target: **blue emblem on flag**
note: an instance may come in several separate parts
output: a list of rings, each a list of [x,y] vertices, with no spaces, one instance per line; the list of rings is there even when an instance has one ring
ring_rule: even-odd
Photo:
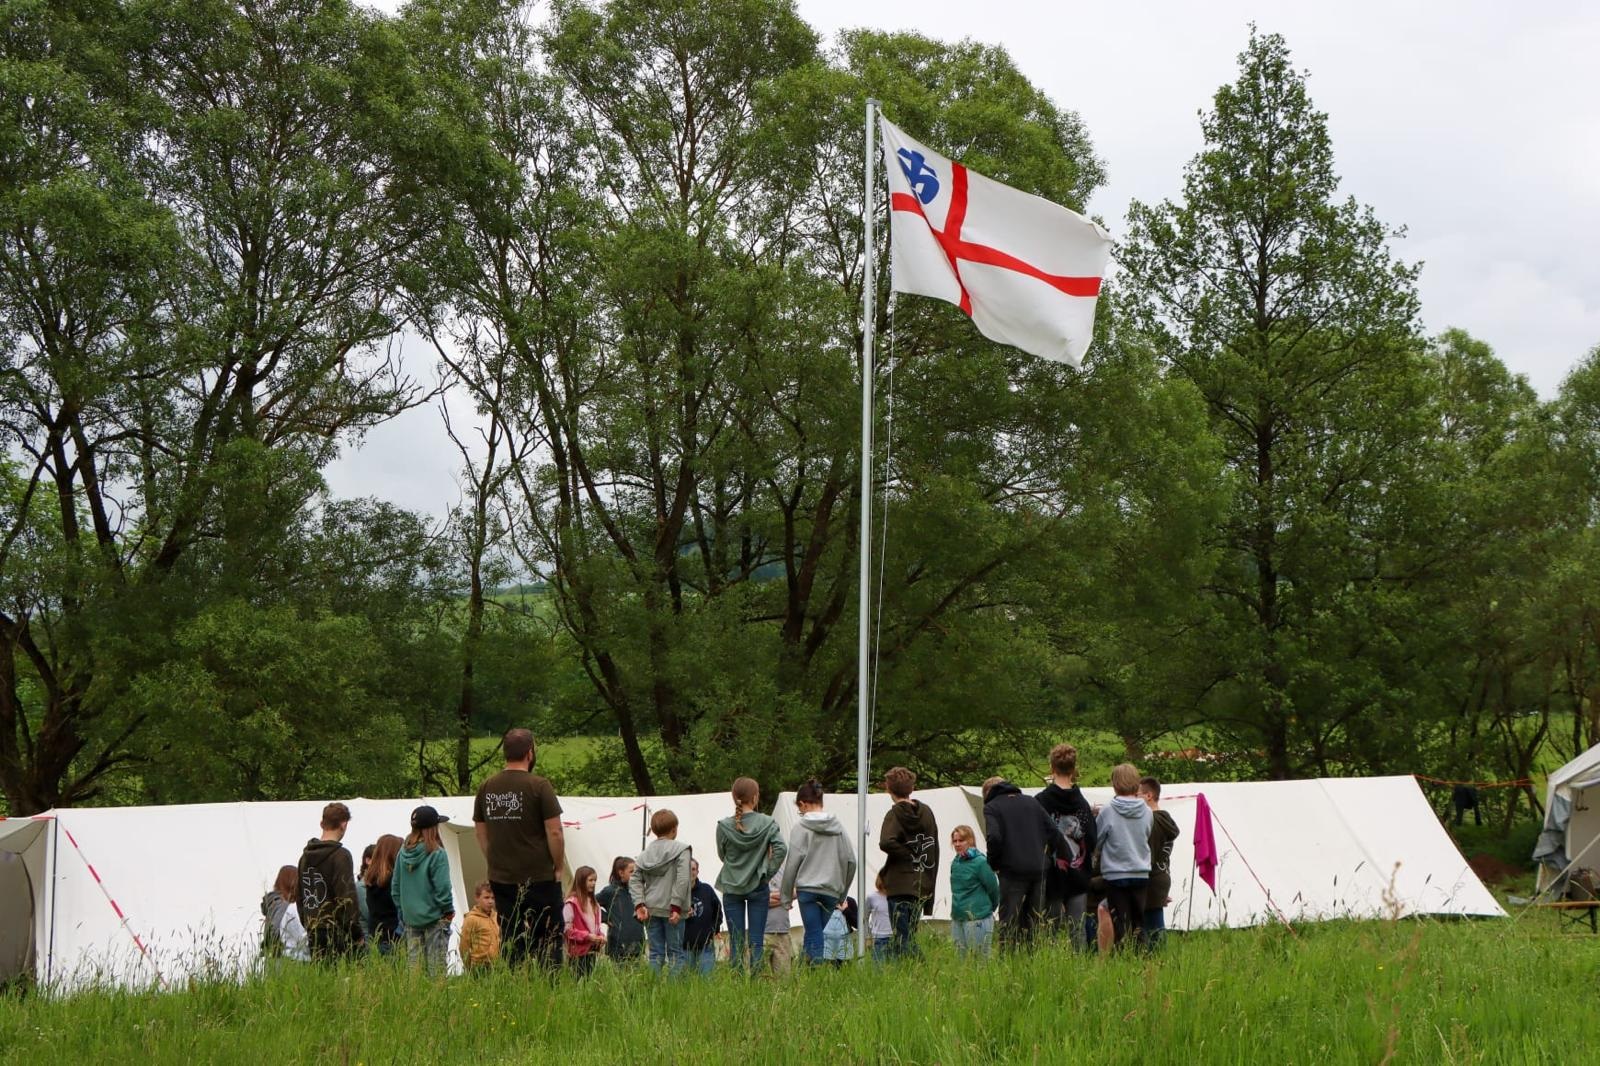
[[[921,153],[902,148],[897,153],[901,166],[919,201],[924,204],[930,203],[939,193],[940,185],[936,172],[929,166]]]

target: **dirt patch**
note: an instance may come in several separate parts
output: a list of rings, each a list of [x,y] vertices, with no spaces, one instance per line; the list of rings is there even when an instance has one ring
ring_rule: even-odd
[[[1487,883],[1506,883],[1517,879],[1526,873],[1525,869],[1506,862],[1495,856],[1481,852],[1468,857],[1468,865],[1481,880]]]

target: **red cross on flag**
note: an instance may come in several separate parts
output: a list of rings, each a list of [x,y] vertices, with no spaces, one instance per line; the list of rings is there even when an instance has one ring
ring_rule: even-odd
[[[891,284],[894,291],[933,297],[960,306],[984,336],[1038,356],[1079,367],[1092,337],[1095,306],[1111,245],[1110,237],[1097,224],[1066,208],[982,176],[916,142],[888,121],[880,119],[891,202]]]

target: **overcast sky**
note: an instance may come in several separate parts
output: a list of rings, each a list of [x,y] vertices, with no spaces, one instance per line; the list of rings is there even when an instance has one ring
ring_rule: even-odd
[[[1571,366],[1600,339],[1600,3],[1542,2],[1519,6],[1482,0],[1313,3],[1152,0],[1090,3],[1036,0],[798,0],[800,14],[825,36],[854,26],[912,30],[947,41],[968,37],[1006,47],[1024,74],[1059,104],[1082,115],[1110,179],[1087,206],[1119,236],[1130,200],[1153,202],[1179,196],[1183,166],[1202,146],[1197,117],[1219,85],[1233,80],[1250,23],[1285,36],[1317,108],[1327,113],[1342,190],[1373,208],[1383,222],[1409,231],[1394,247],[1403,260],[1425,263],[1419,282],[1424,323],[1430,333],[1457,326],[1490,343],[1505,363],[1550,398]],[[338,496],[372,495],[437,515],[456,500],[458,456],[441,431],[437,412],[424,407],[379,428],[326,471]],[[419,344],[406,346],[414,375],[431,380],[433,359]]]

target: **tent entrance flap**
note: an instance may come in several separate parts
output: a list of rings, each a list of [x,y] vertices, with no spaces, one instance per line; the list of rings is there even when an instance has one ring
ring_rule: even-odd
[[[47,839],[44,822],[19,822],[0,827],[0,988],[33,975],[36,962],[40,904],[39,893],[46,882],[36,874],[42,871],[42,853]]]

